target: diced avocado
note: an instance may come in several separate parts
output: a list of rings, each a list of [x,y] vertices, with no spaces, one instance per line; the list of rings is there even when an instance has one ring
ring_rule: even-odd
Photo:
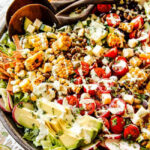
[[[73,135],[75,135],[82,138],[83,139],[84,139],[83,143],[81,144],[83,145],[91,143],[91,142],[93,139],[93,137],[94,139],[96,134],[97,136],[98,131],[94,129],[80,126],[79,124],[75,122],[76,123],[70,124],[69,124],[62,119],[60,118],[58,119],[57,119],[60,125],[64,132],[65,131],[66,131],[72,134]]]
[[[29,19],[26,17],[25,16],[24,23],[24,30],[27,31],[28,26],[33,24],[33,22]]]
[[[81,125],[79,126],[85,127],[83,126],[90,128],[94,128],[98,130],[99,131],[102,127],[102,121],[99,120],[91,116],[87,115],[86,115],[82,117],[77,120],[77,122]]]
[[[77,123],[85,129],[87,129],[85,128],[93,130],[94,134],[93,135],[92,140],[95,138],[102,127],[103,124],[101,123],[103,122],[95,118],[88,115],[86,115],[82,117],[77,119]]]
[[[83,139],[80,137],[75,136],[72,134],[66,131],[67,132],[65,132],[60,136],[59,137],[60,140],[66,148],[70,150],[78,148],[80,145],[81,147],[82,142],[83,144]]]
[[[74,118],[74,116],[72,114],[70,109],[57,103],[46,101],[39,100],[41,101],[39,101],[40,107],[40,108],[50,115],[52,116],[56,116],[57,117],[62,116],[64,120],[71,122]]]
[[[39,19],[36,19],[33,24],[33,25],[36,29],[37,30],[41,27],[42,23]]]
[[[84,139],[84,141],[82,145],[86,145],[92,142],[93,138],[94,139],[98,132],[94,129],[90,128],[83,128],[82,132],[81,133],[81,137],[85,138]]]
[[[57,133],[61,131],[62,131],[62,129],[58,121],[55,119],[56,120],[51,120],[50,123],[51,126],[56,133]]]
[[[52,32],[52,27],[48,26],[49,25],[42,24],[40,28],[40,30],[44,31],[45,32]]]

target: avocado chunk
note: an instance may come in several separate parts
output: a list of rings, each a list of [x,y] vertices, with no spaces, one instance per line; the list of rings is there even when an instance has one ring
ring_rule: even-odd
[[[58,121],[55,119],[56,120],[52,120],[51,119],[50,124],[53,130],[57,133],[62,131],[62,129]]]
[[[27,33],[27,30],[28,26],[33,24],[33,22],[29,19],[26,17],[25,16],[24,23],[24,29]]]
[[[102,123],[103,125],[102,121],[95,118],[91,116],[87,115],[83,116],[82,117],[77,119],[77,123],[81,124],[79,125],[81,126],[89,128],[95,128],[98,132],[102,127]]]
[[[56,117],[60,117],[67,121],[71,122],[74,118],[74,116],[72,114],[70,109],[66,107],[56,103],[52,102],[39,100],[39,107],[44,111],[53,117],[55,116]]]
[[[81,126],[86,130],[86,129],[93,130],[93,133],[92,140],[97,136],[98,132],[102,129],[102,125],[103,125],[102,121],[99,120],[91,116],[87,115],[83,116],[82,117],[77,119],[77,123]]]
[[[80,146],[83,141],[84,140],[80,137],[74,136],[71,132],[67,131],[64,131],[60,134],[55,132],[51,125],[50,121],[48,122],[46,122],[46,124],[52,137],[55,138],[59,139],[61,141],[59,142],[63,144],[62,145],[68,149],[74,149]]]
[[[52,31],[52,27],[48,26],[49,25],[42,24],[40,28],[41,31],[47,32],[51,32]]]
[[[70,150],[78,148],[80,145],[81,147],[82,142],[83,144],[83,139],[80,137],[75,136],[72,134],[66,131],[60,136],[59,137],[60,140],[66,148]]]

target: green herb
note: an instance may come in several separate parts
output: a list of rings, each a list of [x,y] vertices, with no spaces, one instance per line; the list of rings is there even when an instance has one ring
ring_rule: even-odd
[[[114,118],[112,121],[112,126],[118,125],[117,124],[117,118]]]
[[[36,127],[32,128],[34,129],[27,129],[26,127],[25,132],[25,133],[23,137],[23,138],[28,140],[29,141],[34,141],[36,137],[37,137],[39,133],[39,129]]]

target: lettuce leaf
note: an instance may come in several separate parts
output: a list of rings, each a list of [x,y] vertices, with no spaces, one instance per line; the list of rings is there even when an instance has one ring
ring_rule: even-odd
[[[19,93],[14,93],[14,101],[15,103],[24,102],[28,102],[30,99],[30,97],[28,93],[27,93],[17,92]]]
[[[33,128],[35,129],[27,129],[26,127],[25,132],[25,133],[23,137],[23,138],[28,140],[29,141],[34,141],[38,135],[39,133],[39,129],[36,127]]]

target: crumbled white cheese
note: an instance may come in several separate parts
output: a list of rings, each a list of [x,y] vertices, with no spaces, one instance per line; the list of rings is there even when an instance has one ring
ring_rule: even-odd
[[[123,56],[128,58],[133,56],[134,54],[134,53],[133,49],[129,48],[124,48],[123,51]]]
[[[138,45],[138,40],[136,39],[129,39],[128,42],[129,47],[133,48],[136,47],[137,43]]]
[[[93,50],[93,54],[98,57],[102,56],[104,52],[104,48],[102,46],[96,45]]]

